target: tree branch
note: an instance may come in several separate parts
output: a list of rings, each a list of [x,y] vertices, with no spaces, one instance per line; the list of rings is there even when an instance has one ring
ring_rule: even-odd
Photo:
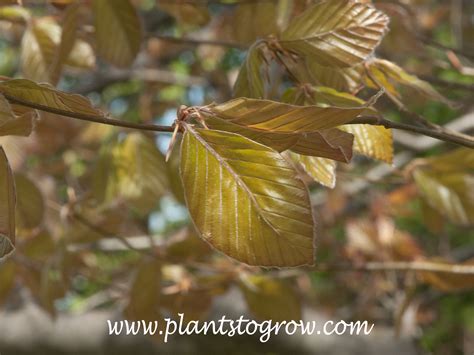
[[[386,119],[374,116],[362,116],[348,123],[349,124],[363,124],[378,125],[386,127],[386,128],[402,130],[420,134],[441,140],[470,148],[474,148],[474,137],[464,134],[456,132],[446,131],[442,126],[437,129],[411,125],[403,123],[391,121]]]
[[[3,95],[9,102],[38,110],[85,121],[133,129],[148,131],[163,132],[173,132],[174,127],[151,124],[129,122],[97,115],[98,116],[73,112],[50,107],[14,97],[4,93]]]
[[[383,126],[387,128],[403,130],[417,133],[444,141],[471,148],[474,148],[474,137],[464,134],[447,130],[442,127],[435,128],[416,126],[398,122],[391,121],[377,116],[362,116],[348,123],[349,124],[366,124]],[[4,94],[5,98],[12,103],[24,106],[46,112],[90,122],[146,131],[162,132],[173,133],[174,126],[167,126],[151,124],[129,122],[101,116],[90,115],[63,110],[46,106]]]
[[[370,262],[360,265],[354,265],[350,264],[346,265],[318,265],[311,270],[324,272],[329,271],[416,271],[427,272],[446,273],[455,274],[474,275],[474,265],[452,264],[445,264],[436,262],[424,261],[403,262],[397,261],[389,261],[385,262]]]

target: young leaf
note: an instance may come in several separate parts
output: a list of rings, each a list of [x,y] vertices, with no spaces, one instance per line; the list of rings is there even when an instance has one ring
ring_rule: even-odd
[[[254,45],[249,48],[246,59],[241,68],[234,86],[234,97],[245,97],[261,99],[265,97],[265,80],[266,73],[262,73],[262,69],[266,64],[263,51],[261,47]]]
[[[368,84],[375,87],[382,86],[390,95],[396,99],[396,103],[402,106],[404,105],[398,100],[401,96],[396,88],[396,84],[404,85],[416,90],[428,98],[442,102],[448,105],[453,105],[453,103],[438,92],[427,82],[420,79],[416,76],[408,73],[401,67],[389,61],[376,58],[367,63],[367,69],[371,75],[367,79]],[[373,76],[377,83],[372,82],[371,76]]]
[[[16,79],[0,82],[0,92],[8,99],[10,98],[58,110],[86,115],[104,116],[103,112],[93,107],[90,101],[85,97],[75,94],[71,94],[60,91],[47,84],[40,84],[24,79]]]
[[[77,38],[78,16],[79,2],[76,2],[69,5],[66,9],[64,14],[61,35],[60,41],[55,51],[50,70],[52,83],[56,83],[58,82],[64,65],[70,56]]]
[[[322,185],[330,188],[334,188],[336,183],[336,162],[332,160],[328,159],[302,155],[293,153],[290,156],[295,162],[300,164],[303,169],[309,176]]]
[[[257,1],[253,3],[244,3],[238,4],[232,17],[233,21],[232,27],[236,40],[242,43],[249,44],[254,43],[256,39],[264,37],[268,35],[278,33],[278,28],[277,24],[278,16],[278,8],[277,4],[270,2],[259,2]]]
[[[306,134],[302,134],[295,145],[290,148],[292,152],[307,156],[311,156],[331,159],[347,163],[351,161],[353,153],[353,148],[354,136],[339,129],[330,129],[322,130],[312,133]]]
[[[317,131],[310,133],[282,133],[270,131],[263,131],[251,128],[244,127],[216,117],[210,116],[206,120],[207,126],[215,130],[218,130],[235,133],[272,148],[279,152],[285,151],[289,149],[297,153],[305,155],[323,157],[348,163],[352,157],[352,153],[353,135],[337,129],[328,129]]]
[[[474,224],[474,198],[471,193],[474,188],[474,176],[461,172],[454,172],[442,174],[420,168],[414,171],[413,176],[420,192],[422,196],[430,206],[438,211],[449,219],[453,223],[466,226]]]
[[[265,320],[280,321],[300,320],[302,315],[301,304],[300,298],[297,294],[292,286],[287,280],[281,279],[274,279],[267,277],[258,275],[248,276],[243,278],[239,285],[243,293],[250,310],[258,319]]]
[[[94,22],[96,33],[97,50],[100,56],[105,60],[118,67],[127,67],[131,65],[140,49],[142,33],[140,21],[136,10],[129,0],[92,0],[94,15]]]
[[[335,107],[307,106],[296,106],[268,100],[260,100],[244,98],[238,98],[210,108],[212,113],[222,119],[227,120],[232,123],[257,130],[284,133],[308,133],[323,129],[332,128],[350,122],[363,112],[366,108],[364,106],[354,107]]]
[[[15,208],[16,202],[14,178],[9,164],[3,148],[0,145],[0,226],[0,259],[13,252],[15,241]]]
[[[349,125],[344,125],[339,128],[354,135],[354,149],[356,152],[372,158],[380,160],[391,164],[393,161],[393,138],[391,129],[388,129],[382,126],[378,126],[363,124],[353,124]]]
[[[61,35],[61,30],[54,20],[47,18],[41,18],[34,21],[30,22],[23,37],[21,47],[21,69],[24,76],[29,79],[44,82],[51,82],[50,69],[54,61],[57,43]]]
[[[10,135],[23,136],[27,136],[31,134],[33,127],[33,121],[35,114],[33,111],[23,113],[20,117],[16,117],[9,103],[4,96],[0,94],[0,137]]]
[[[121,142],[113,146],[100,157],[94,178],[94,187],[95,195],[99,201],[107,203],[117,199],[123,199],[132,207],[144,215],[157,206],[159,200],[168,189],[169,185],[165,161],[163,156],[152,140],[138,133],[131,133]]]
[[[333,0],[321,2],[311,7],[292,21],[281,35],[279,42],[282,47],[301,56],[308,56],[325,66],[350,67],[367,59],[378,45],[386,31],[389,20],[386,15],[374,8],[371,4],[363,3],[353,0]]]
[[[293,166],[274,150],[236,134],[227,132],[197,129],[187,125],[181,148],[181,172],[188,209],[201,236],[218,250],[237,260],[252,265],[289,267],[313,263],[315,227],[308,192]]]

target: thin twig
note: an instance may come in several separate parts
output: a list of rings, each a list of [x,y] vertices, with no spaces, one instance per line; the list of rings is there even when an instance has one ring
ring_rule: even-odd
[[[441,126],[440,129],[435,129],[426,127],[409,125],[404,123],[391,121],[377,116],[362,116],[348,123],[349,124],[363,124],[378,125],[393,129],[408,131],[420,134],[441,140],[470,148],[474,148],[474,137],[464,134],[456,132],[446,132]]]
[[[219,40],[198,39],[190,38],[183,38],[175,37],[164,35],[151,33],[147,34],[147,38],[153,38],[169,42],[188,45],[204,45],[225,47],[239,49],[243,50],[247,50],[249,48],[244,44],[235,42],[231,42]]]
[[[80,120],[127,128],[147,131],[164,132],[173,132],[174,127],[170,126],[165,126],[152,124],[136,123],[119,120],[103,116],[86,114],[63,110],[39,104],[27,100],[16,98],[3,92],[3,96],[12,103],[47,112]]]
[[[346,265],[338,265],[324,264],[315,266],[312,270],[321,272],[340,271],[350,271],[348,272],[359,271],[373,272],[382,271],[407,271],[430,272],[455,274],[474,275],[474,265],[446,264],[436,262],[424,261],[403,262],[401,261],[388,261],[386,262],[370,262],[360,265],[354,265],[350,264]]]

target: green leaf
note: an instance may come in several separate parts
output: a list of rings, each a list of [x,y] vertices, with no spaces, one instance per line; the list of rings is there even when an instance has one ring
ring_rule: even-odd
[[[238,98],[210,108],[212,113],[220,118],[244,127],[262,131],[267,131],[281,133],[308,133],[323,129],[332,128],[350,122],[365,110],[365,107],[324,107],[312,105],[313,106],[298,106],[267,100],[262,100],[243,98]]]
[[[25,7],[21,6],[1,6],[0,9],[0,19],[3,19],[11,21],[14,20],[21,20],[25,22],[25,23],[30,19],[31,15],[29,11]]]
[[[352,0],[333,0],[321,2],[311,7],[292,21],[281,35],[279,42],[282,47],[301,56],[309,56],[324,66],[351,67],[367,59],[373,52],[380,42],[386,31],[389,20],[387,16],[373,7],[372,5]]]
[[[241,68],[234,86],[234,97],[245,97],[261,99],[265,97],[265,79],[268,74],[262,70],[266,64],[266,61],[261,46],[255,45],[249,48],[246,59]]]
[[[0,145],[0,226],[0,259],[8,255],[14,251],[15,237],[15,207],[16,203],[14,178],[9,164],[3,148]]]
[[[16,117],[9,103],[4,96],[0,94],[0,137],[9,135],[24,136],[29,136],[33,129],[33,120],[37,114],[34,111],[26,112],[20,116]]]
[[[149,212],[158,206],[159,200],[168,189],[169,185],[166,165],[163,156],[152,140],[138,133],[131,133],[122,141],[110,147],[103,153],[96,168],[94,179],[94,189],[95,195],[100,202],[108,203],[115,200],[125,200],[129,206],[144,214]]]
[[[118,67],[127,67],[132,64],[140,49],[142,36],[141,24],[136,10],[129,0],[93,0],[92,3],[94,14],[94,22],[96,33],[97,50],[100,56],[105,60]]]
[[[181,148],[181,172],[188,209],[201,237],[220,251],[233,258],[251,265],[272,266],[294,266],[312,264],[314,257],[314,224],[308,190],[299,177],[297,171],[277,152],[270,148],[233,133],[219,131],[195,129],[187,125]]]
[[[0,92],[8,99],[14,99],[28,103],[32,103],[41,106],[67,112],[72,112],[85,115],[104,116],[103,112],[93,107],[90,100],[80,95],[66,93],[55,89],[51,86],[47,84],[40,84],[24,79],[15,79],[6,81],[0,82]]]
[[[328,159],[302,155],[294,153],[290,155],[295,162],[300,164],[303,169],[309,176],[322,185],[330,188],[334,188],[336,184],[336,162],[332,160]]]
[[[343,162],[348,163],[351,161],[353,152],[352,151],[354,136],[338,129],[327,129],[308,134],[302,134],[297,143],[290,148],[292,152],[308,156],[312,156],[326,158]]]
[[[275,279],[259,275],[244,276],[239,284],[250,310],[259,320],[270,320],[278,322],[294,320],[298,321],[302,318],[301,304],[300,299],[289,281],[282,279]]]

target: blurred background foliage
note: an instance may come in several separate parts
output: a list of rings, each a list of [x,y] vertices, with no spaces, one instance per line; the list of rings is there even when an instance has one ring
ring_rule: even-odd
[[[166,165],[163,155],[169,143],[169,135],[154,135],[76,121],[43,112],[31,137],[0,137],[14,171],[18,193],[17,218],[17,251],[0,265],[0,304],[9,311],[33,300],[54,317],[60,314],[84,313],[96,309],[115,309],[129,319],[157,319],[183,311],[188,319],[206,319],[214,298],[238,287],[256,319],[299,319],[309,307],[334,319],[365,320],[393,327],[395,333],[413,338],[422,353],[445,354],[474,353],[474,276],[445,273],[363,269],[370,262],[430,260],[441,263],[474,263],[474,162],[472,150],[453,150],[450,145],[395,135],[395,159],[393,165],[356,156],[351,164],[338,164],[337,184],[333,190],[311,183],[310,188],[318,218],[316,267],[275,271],[242,265],[213,250],[196,236],[186,210],[178,170],[178,149]],[[241,2],[228,0],[205,2],[134,0],[84,2],[72,20],[69,16],[75,1],[61,0],[41,1],[23,0],[19,6],[16,1],[0,1],[0,75],[54,83],[59,89],[82,94],[116,118],[133,122],[172,124],[179,105],[200,105],[228,100],[248,46],[258,38],[276,31],[281,23],[301,12],[312,1],[296,0]],[[390,31],[376,53],[428,82],[456,105],[425,98],[407,86],[396,89],[405,106],[402,110],[385,96],[377,104],[378,110],[395,121],[407,120],[407,112],[423,115],[431,122],[445,125],[469,116],[466,132],[473,129],[473,108],[474,72],[474,2],[467,0],[374,1],[375,6],[391,16]],[[102,23],[92,13],[106,3],[111,8],[130,6],[129,18],[123,20],[133,29],[108,28],[108,36],[92,36]],[[56,48],[73,21],[77,22],[70,55],[60,66],[50,58],[50,48]],[[289,79],[275,73],[280,68],[269,67],[275,97],[291,86]],[[127,41],[117,54],[105,44],[114,40],[113,31],[118,31],[116,41]]]

